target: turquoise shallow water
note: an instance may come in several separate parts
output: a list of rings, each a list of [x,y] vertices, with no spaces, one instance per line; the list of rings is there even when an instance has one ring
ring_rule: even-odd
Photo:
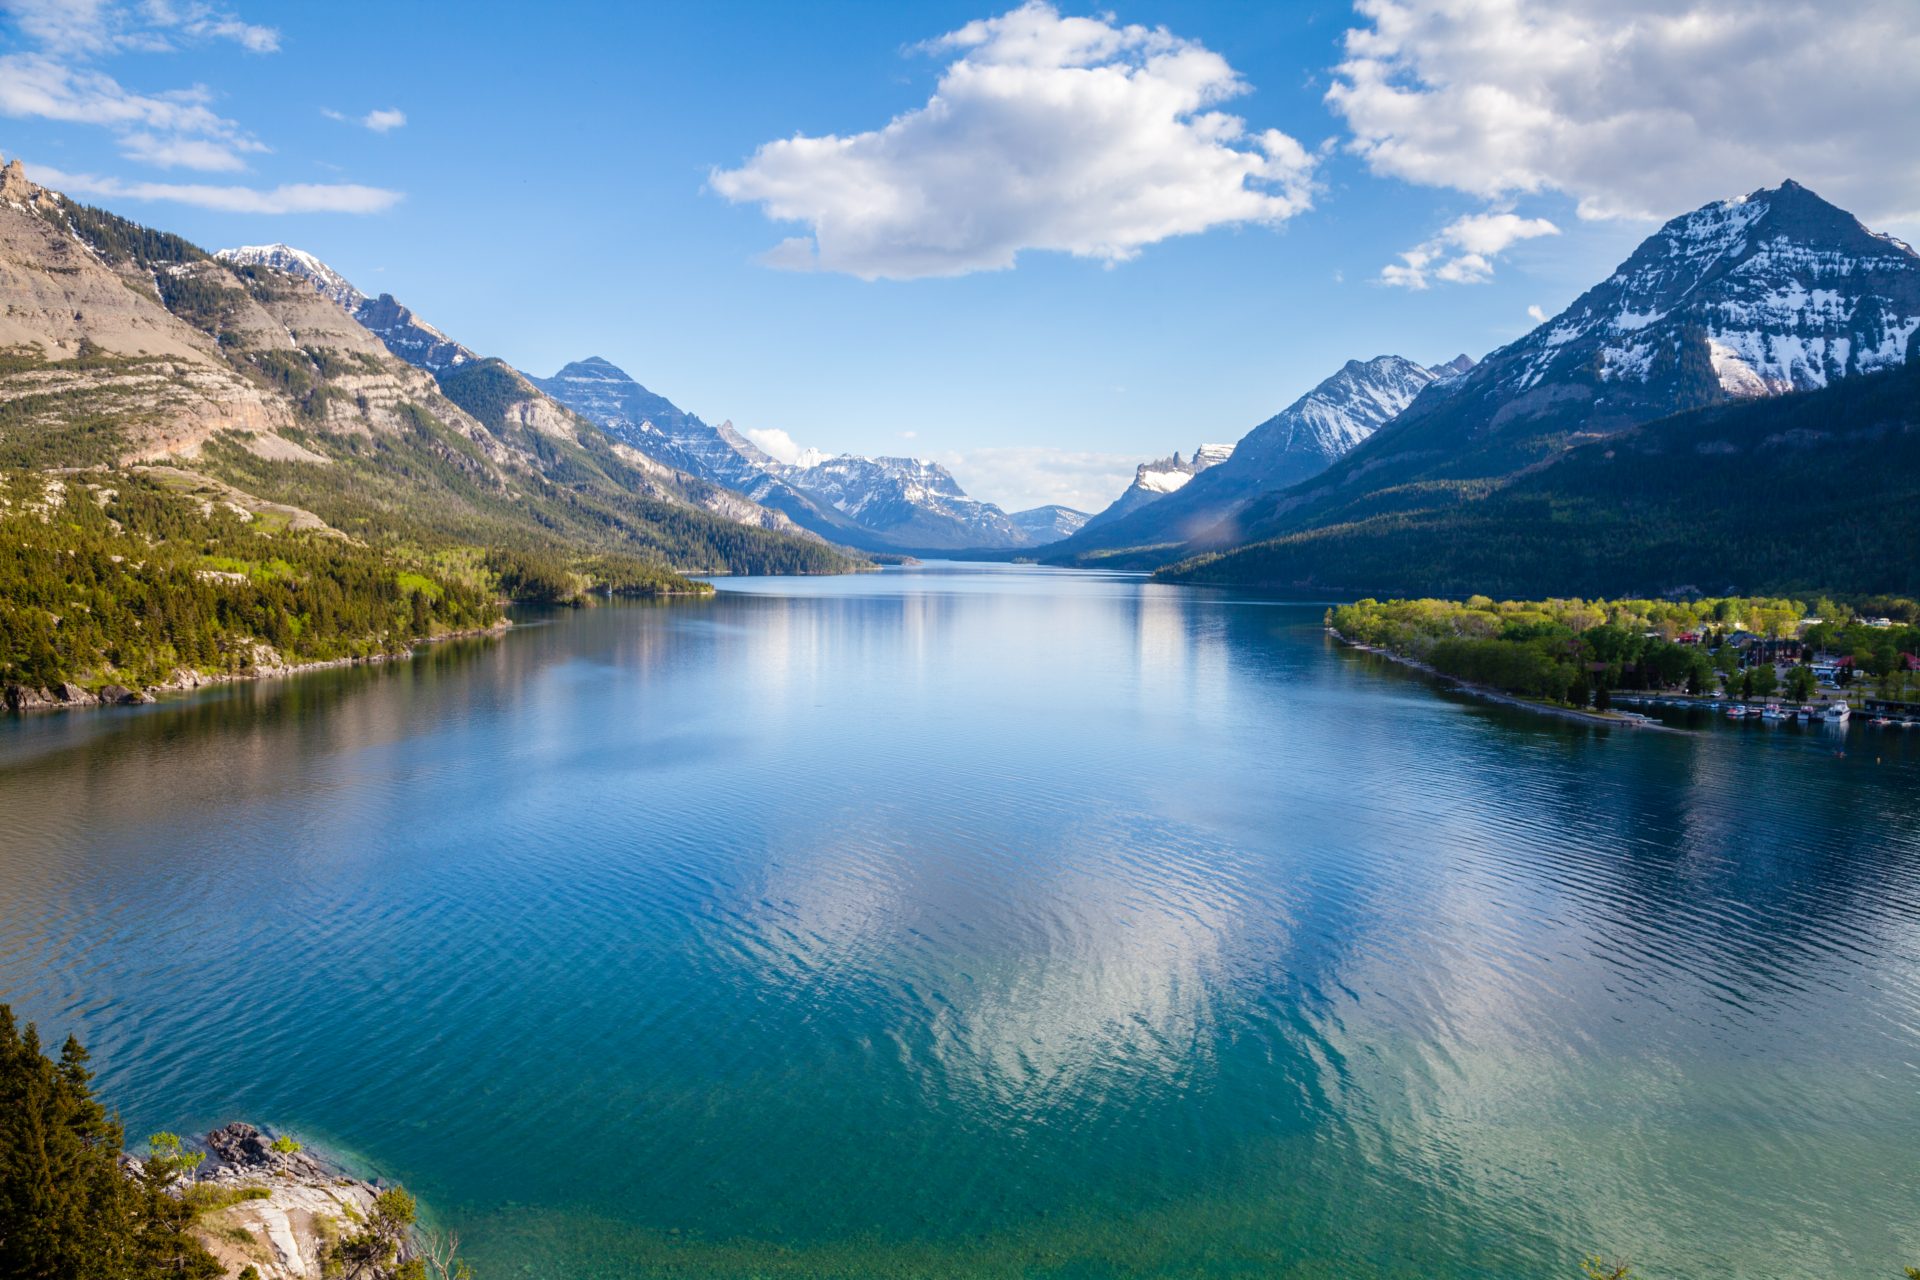
[[[1324,640],[1319,610],[1058,570],[936,566],[855,578],[729,582],[716,600],[565,613],[389,669],[332,672],[135,711],[0,723],[0,996],[56,1034],[80,1033],[135,1133],[249,1118],[295,1130],[417,1190],[467,1241],[484,1277],[1063,1276],[1559,1277],[1587,1250],[1630,1257],[1649,1278],[1893,1276],[1920,1251],[1920,735],[1703,725],[1691,736],[1600,730],[1479,704]]]

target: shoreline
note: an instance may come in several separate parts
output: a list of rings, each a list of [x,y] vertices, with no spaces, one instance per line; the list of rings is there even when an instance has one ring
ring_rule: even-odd
[[[1649,718],[1601,712],[1534,701],[1441,672],[1429,664],[1382,647],[1364,644],[1349,640],[1330,625],[1324,630],[1345,648],[1377,656],[1450,684],[1454,689],[1499,704],[1585,724],[1669,733],[1686,734],[1691,731],[1664,724]]]
[[[502,635],[516,625],[506,616],[488,627],[468,628],[414,640],[400,651],[287,664],[258,666],[240,671],[210,674],[187,670],[175,671],[169,680],[137,690],[109,682],[97,694],[69,681],[43,688],[12,684],[0,689],[0,712],[20,717],[47,712],[154,704],[162,699],[155,695],[194,693],[213,686],[263,681],[331,669],[382,664],[413,659],[421,649],[447,641]]]

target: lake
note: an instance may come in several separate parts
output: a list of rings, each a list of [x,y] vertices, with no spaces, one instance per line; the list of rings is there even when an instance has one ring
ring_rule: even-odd
[[[1068,570],[933,564],[845,578],[732,580],[712,599],[531,615],[507,637],[442,644],[412,662],[226,688],[143,709],[0,721],[0,996],[52,1035],[80,1034],[133,1135],[246,1119],[283,1128],[411,1189],[464,1238],[482,1277],[1574,1277],[1583,1253],[1623,1256],[1647,1279],[1893,1277],[1920,1255],[1920,734],[1713,723],[1683,735],[1594,727],[1482,703],[1324,637],[1322,609]]]

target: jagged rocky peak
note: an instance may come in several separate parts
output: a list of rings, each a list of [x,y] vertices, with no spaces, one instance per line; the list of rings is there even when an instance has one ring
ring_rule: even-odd
[[[1434,374],[1437,380],[1444,380],[1461,376],[1473,369],[1477,362],[1467,354],[1461,353],[1451,360],[1430,367],[1429,371]]]
[[[1275,416],[1248,433],[1236,449],[1234,467],[1239,470],[1274,469],[1282,458],[1306,458],[1315,471],[1350,451],[1409,406],[1420,392],[1443,376],[1438,370],[1455,368],[1459,360],[1433,369],[1401,356],[1388,354],[1365,360],[1352,360]],[[1265,478],[1276,483],[1304,478],[1289,466]]]
[[[34,184],[27,178],[23,162],[17,157],[0,169],[0,200],[23,203],[31,199],[36,190]]]
[[[283,243],[219,249],[213,256],[231,265],[240,266],[247,265],[268,267],[309,281],[318,292],[350,312],[354,311],[367,300],[365,295],[347,279],[313,254]]]
[[[1232,454],[1234,446],[1230,444],[1201,444],[1186,458],[1177,450],[1170,457],[1139,464],[1133,485],[1146,491],[1161,494],[1170,493],[1182,487],[1194,476],[1225,461]]]

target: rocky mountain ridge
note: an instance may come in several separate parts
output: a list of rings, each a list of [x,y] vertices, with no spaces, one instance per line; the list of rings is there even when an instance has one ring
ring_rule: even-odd
[[[1352,360],[1285,408],[1247,433],[1218,464],[1203,468],[1169,494],[1123,494],[1128,508],[1108,518],[1107,512],[1049,554],[1051,558],[1073,560],[1108,548],[1228,545],[1240,537],[1238,513],[1252,499],[1320,473],[1401,413],[1430,385],[1456,382],[1474,363],[1464,355],[1431,368],[1398,355],[1381,355],[1366,361]]]
[[[1696,407],[1825,386],[1844,377],[1898,366],[1920,324],[1920,255],[1899,240],[1875,232],[1795,182],[1712,203],[1667,222],[1605,279],[1525,336],[1487,356],[1475,369],[1421,396],[1388,427],[1291,495],[1285,505],[1300,526],[1401,506],[1434,487],[1510,475],[1578,442]]]
[[[1126,516],[1184,487],[1194,476],[1225,461],[1231,456],[1234,446],[1229,444],[1201,444],[1186,459],[1177,451],[1168,457],[1138,464],[1133,482],[1118,499],[1083,523],[1081,529],[1096,529]]]
[[[636,454],[624,457],[599,428],[556,408],[564,428],[541,436],[489,427],[444,394],[436,378],[405,361],[327,295],[341,279],[308,254],[289,259],[302,269],[296,277],[265,261],[226,262],[182,239],[91,207],[29,182],[17,162],[4,171],[5,200],[0,200],[0,352],[0,469],[116,467],[160,462],[183,469],[190,482],[229,486],[260,505],[314,510],[325,524],[354,536],[402,534],[416,546],[453,541],[655,556],[663,571],[819,559],[820,552],[784,546],[771,518],[729,493],[726,518],[711,513],[693,483]],[[747,538],[726,531],[738,519]]]

